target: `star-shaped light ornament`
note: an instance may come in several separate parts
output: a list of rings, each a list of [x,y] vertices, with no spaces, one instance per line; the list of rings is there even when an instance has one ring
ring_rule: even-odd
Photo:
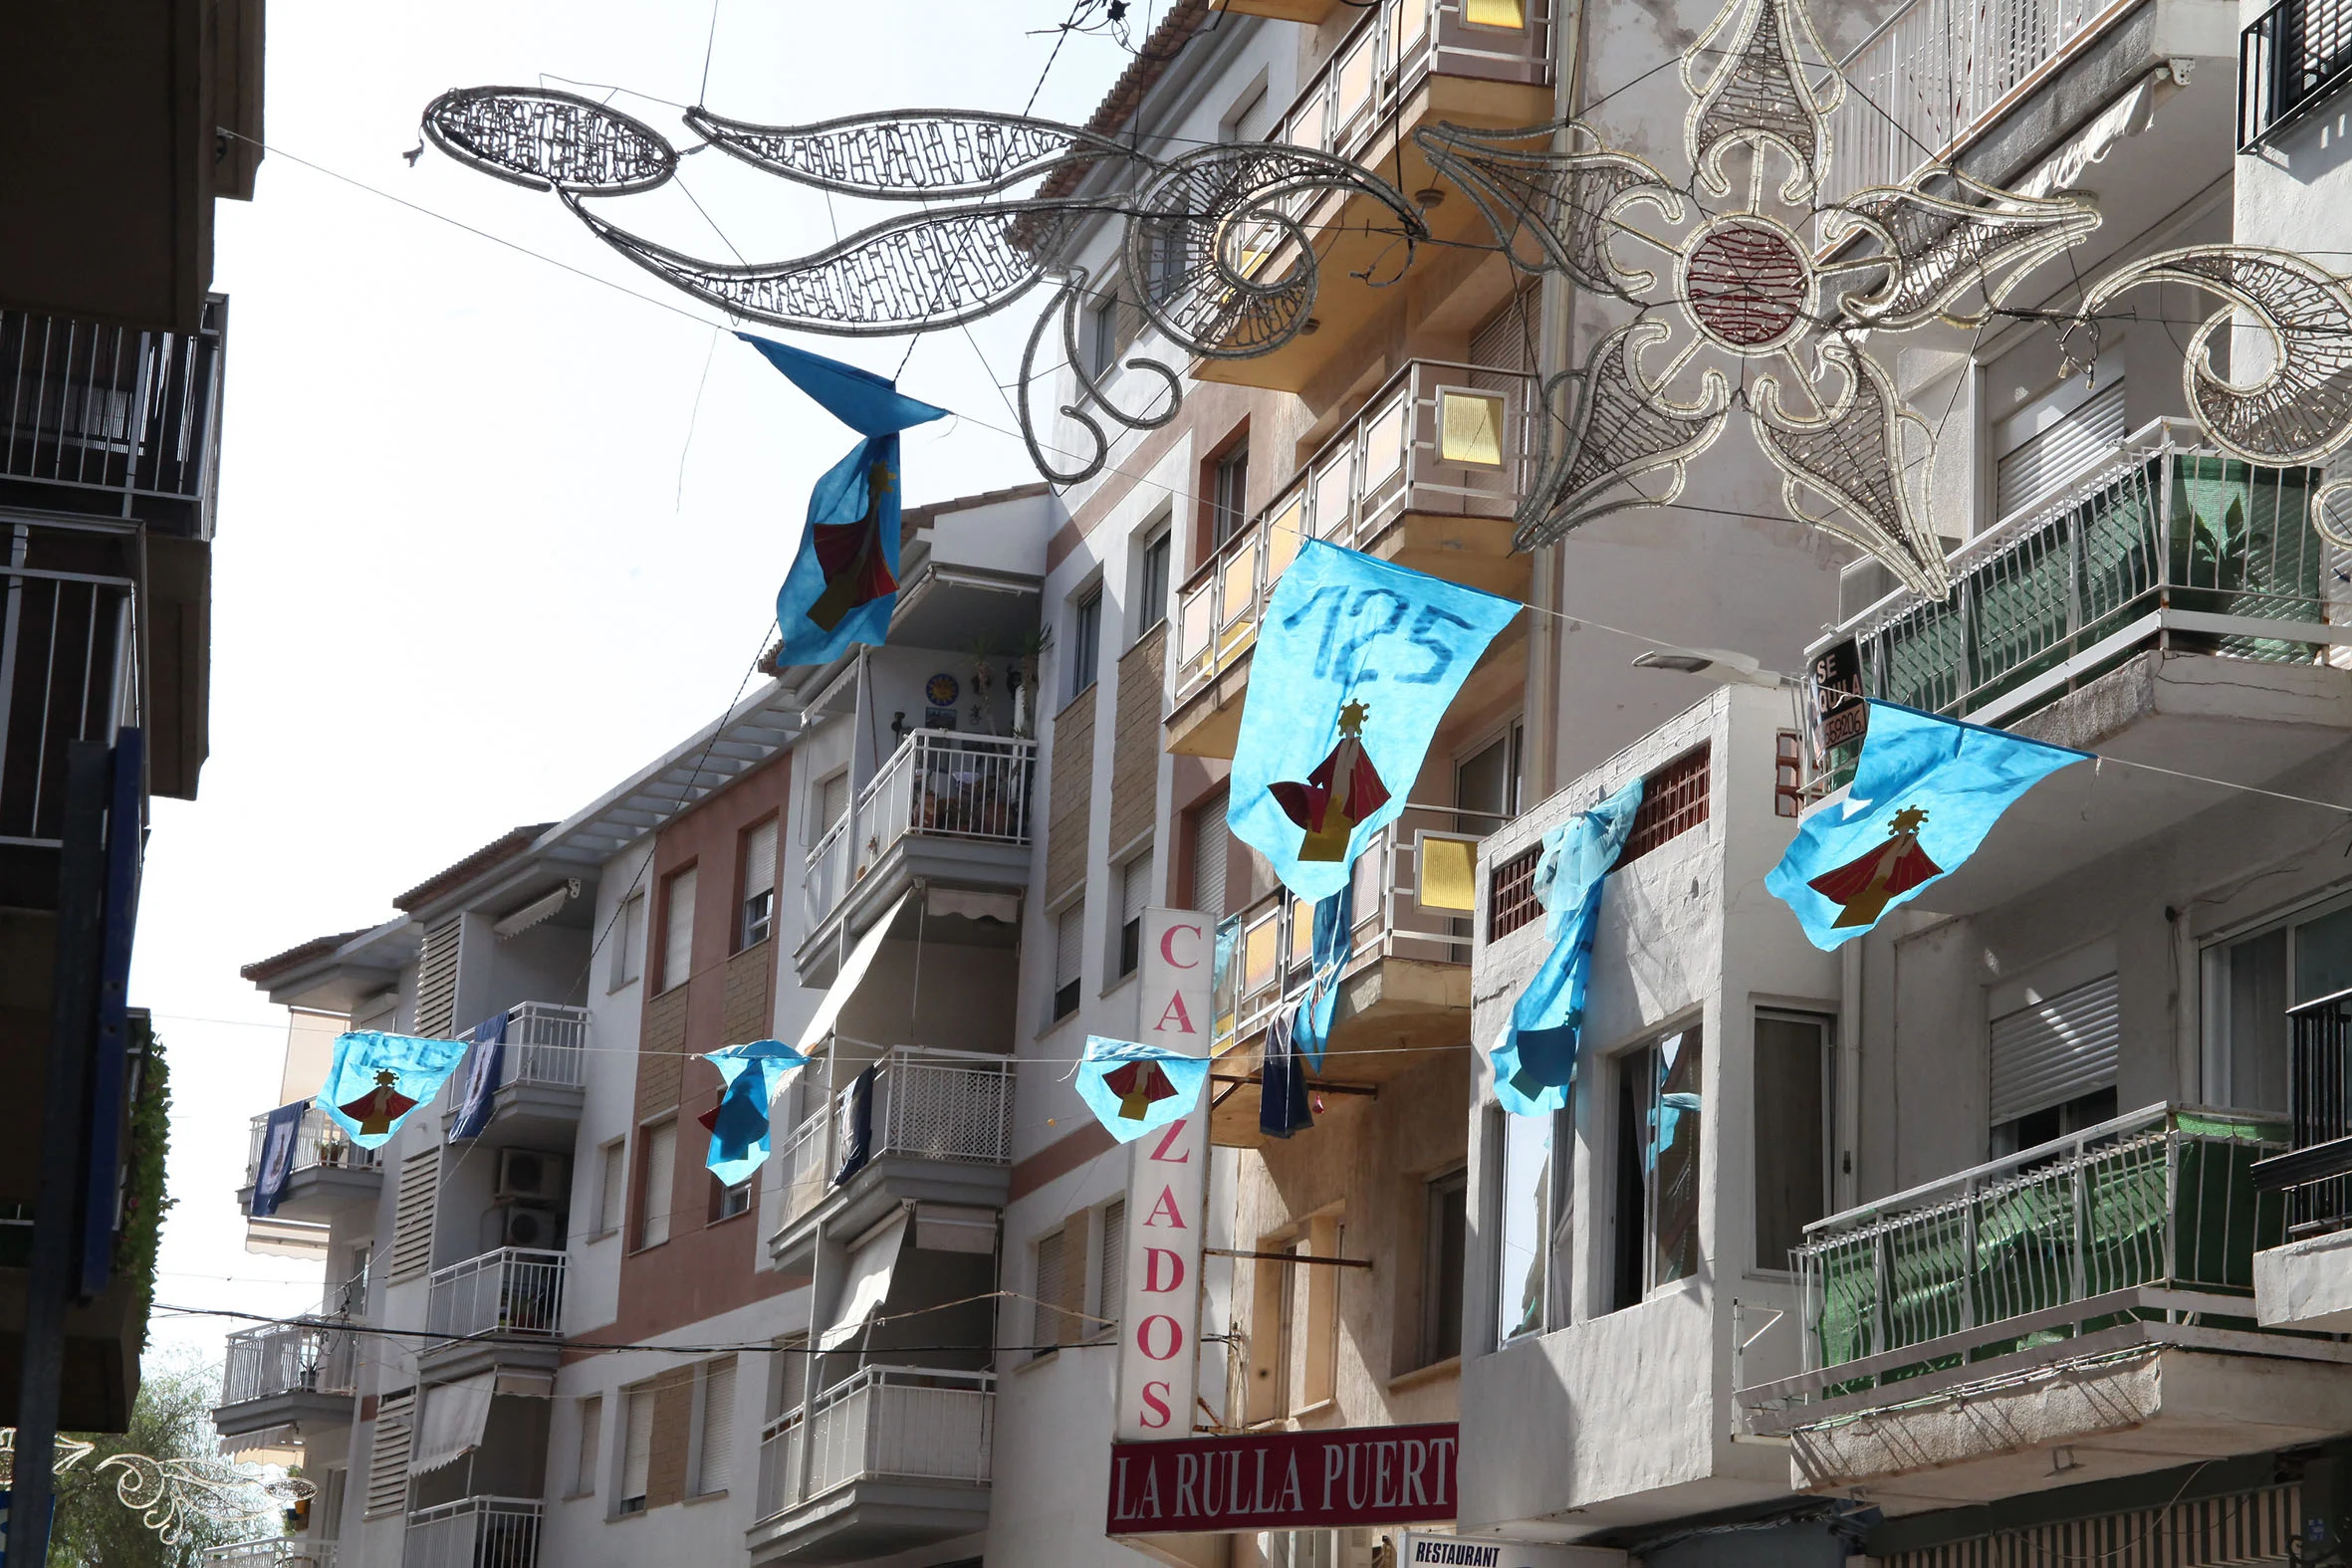
[[[1969,327],[1985,321],[2026,273],[2096,229],[2099,214],[2083,195],[2017,196],[1933,165],[1902,186],[1867,188],[1831,204],[1820,201],[1832,158],[1829,117],[1845,89],[1796,0],[1732,0],[1684,55],[1686,184],[1677,187],[1642,157],[1608,146],[1585,122],[1494,132],[1441,124],[1414,132],[1426,155],[1480,206],[1521,271],[1561,273],[1583,289],[1635,307],[1635,320],[1606,334],[1553,388],[1568,394],[1547,420],[1537,476],[1518,510],[1518,549],[1552,544],[1580,525],[1631,507],[1670,505],[1683,492],[1689,463],[1716,443],[1737,406],[1748,409],[1760,449],[1782,476],[1782,500],[1793,518],[1836,534],[1883,561],[1907,587],[1940,599],[1951,585],[1926,491],[1934,434],[1869,350],[1871,336],[1942,322]],[[1548,133],[1549,149],[1526,150]]]

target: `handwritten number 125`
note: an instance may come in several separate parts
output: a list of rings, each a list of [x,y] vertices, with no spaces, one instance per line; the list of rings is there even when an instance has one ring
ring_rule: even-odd
[[[1357,587],[1351,597],[1345,585],[1331,584],[1319,588],[1282,620],[1285,629],[1294,630],[1319,618],[1319,633],[1313,633],[1315,649],[1313,672],[1317,679],[1350,679],[1358,686],[1383,679],[1383,672],[1370,656],[1373,645],[1399,632],[1412,605],[1404,596],[1383,586]],[[1402,633],[1407,643],[1427,656],[1422,667],[1387,674],[1401,684],[1436,684],[1444,678],[1456,658],[1456,645],[1440,632],[1447,625],[1469,633],[1471,623],[1434,604],[1423,604]],[[1368,608],[1373,612],[1368,622],[1360,619]]]

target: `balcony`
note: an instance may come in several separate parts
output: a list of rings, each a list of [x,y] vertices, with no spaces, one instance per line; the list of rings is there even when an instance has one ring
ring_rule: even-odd
[[[401,1568],[536,1568],[543,1503],[536,1499],[501,1497],[471,1497],[408,1513],[402,1547]]]
[[[201,329],[193,334],[144,332],[17,311],[0,311],[0,505],[136,522],[193,540],[211,538],[217,469],[226,301],[214,296],[204,304]]]
[[[62,530],[32,530],[24,564],[10,564],[2,577],[7,592],[0,608],[0,638],[8,652],[0,667],[0,711],[11,715],[0,727],[0,851],[56,850],[62,847],[68,750],[74,741],[112,742],[118,726],[139,724],[142,708],[137,657],[137,585],[129,576],[90,570],[80,558],[54,547]],[[23,884],[10,900],[44,908],[55,899],[55,860],[44,856],[39,869],[11,873],[9,882]],[[38,563],[47,559],[64,562],[57,570]]]
[[[353,1419],[356,1341],[351,1329],[316,1323],[268,1324],[228,1335],[220,1404],[212,1419],[221,1436],[232,1438],[273,1429],[290,1429],[297,1439],[316,1428],[348,1426]]]
[[[437,1270],[428,1277],[427,1331],[443,1338],[418,1350],[418,1371],[432,1382],[450,1381],[493,1367],[553,1370],[558,1363],[568,1254],[557,1250],[504,1247]]]
[[[197,1556],[198,1563],[226,1568],[340,1568],[339,1543],[334,1541],[313,1541],[301,1536],[267,1538],[205,1548]]]
[[[1544,123],[1553,117],[1551,5],[1548,0],[1374,0],[1307,83],[1268,138],[1329,152],[1376,172],[1409,200],[1439,181],[1411,132],[1438,120],[1469,128],[1508,129]],[[1193,377],[1296,393],[1353,348],[1360,332],[1380,317],[1406,309],[1405,292],[1368,288],[1358,278],[1389,279],[1400,261],[1399,215],[1370,198],[1308,191],[1285,201],[1286,212],[1313,247],[1321,282],[1312,307],[1318,326],[1269,354],[1244,359],[1198,359],[1190,366]],[[1495,235],[1475,204],[1458,195],[1421,213],[1436,240],[1492,244]],[[1280,276],[1290,261],[1279,244],[1267,259],[1267,276]]]
[[[2329,100],[2352,73],[2352,10],[2340,0],[2280,0],[2240,34],[2238,89],[2238,145],[2241,151],[2253,149]]]
[[[879,1557],[976,1532],[988,1523],[995,1391],[993,1374],[904,1367],[866,1367],[800,1410],[769,1424],[761,1442],[757,1523],[746,1534],[752,1563],[827,1563]]]
[[[2346,991],[2290,1008],[2289,1099],[2290,1150],[2257,1164],[2252,1177],[2259,1188],[2285,1196],[2287,1244],[2260,1252],[2254,1265],[2258,1315],[2263,1325],[2343,1334],[2352,1331],[2352,993]]]
[[[1323,1069],[1312,1080],[1327,1092],[1367,1092],[1422,1060],[1410,1050],[1459,1038],[1469,1029],[1472,1000],[1473,925],[1469,909],[1431,908],[1421,903],[1419,866],[1424,839],[1454,840],[1472,845],[1507,819],[1487,813],[1410,808],[1372,841],[1354,863],[1354,922]],[[1311,981],[1311,907],[1279,890],[1224,923],[1235,929],[1232,961],[1216,1006],[1218,1034],[1211,1103],[1213,1143],[1260,1148],[1258,1078],[1265,1030],[1283,1008],[1297,1002]]]
[[[819,1210],[826,1231],[847,1235],[863,1231],[910,1198],[951,1205],[999,1208],[1009,1191],[1015,1082],[1011,1060],[998,1056],[900,1046],[878,1053],[837,1038],[826,1056],[807,1070],[812,1084],[821,1072],[834,1078],[824,1104],[802,1121],[778,1155],[784,1186],[780,1220],[770,1241],[780,1256],[800,1250],[814,1235]],[[872,1064],[867,1155],[860,1165],[844,1169],[853,1141],[855,1077]]]
[[[292,1164],[275,1218],[324,1226],[339,1214],[374,1204],[381,1189],[380,1151],[361,1147],[327,1112],[315,1106],[305,1112],[298,1127]],[[251,1119],[248,1163],[238,1201],[248,1212],[259,1173],[267,1128],[268,1112]]]
[[[805,938],[796,958],[806,985],[814,971],[830,974],[845,921],[850,930],[869,923],[917,881],[1017,894],[1029,883],[1032,789],[1036,765],[1035,741],[925,729],[910,733],[856,798],[851,809],[810,849],[804,870]]]
[[[2352,1350],[2329,1341],[2259,1332],[2253,1316],[2254,1253],[2284,1236],[2284,1204],[2254,1184],[2255,1162],[2284,1146],[2284,1125],[2256,1114],[2159,1105],[1810,1225],[1793,1258],[1800,1278],[1802,1373],[1736,1392],[1758,1431],[1791,1439],[1792,1486],[1825,1493],[1864,1485],[1893,1511],[1974,1501],[2313,1440],[2336,1429],[2352,1384]]]
[[[569,1143],[584,1104],[588,1021],[588,1008],[538,1002],[524,1002],[507,1010],[500,1078],[494,1090],[490,1114],[477,1141],[484,1148],[540,1144],[554,1138]],[[454,1123],[478,1052],[486,1047],[474,1045],[451,1078],[459,1090],[446,1100],[444,1126]]]
[[[1167,722],[1167,748],[1179,754],[1230,757],[1236,745],[1249,655],[1273,588],[1306,538],[1317,538],[1489,591],[1524,597],[1530,557],[1512,554],[1513,513],[1532,465],[1532,378],[1523,374],[1431,360],[1413,360],[1365,403],[1364,410],[1330,437],[1259,517],[1228,540],[1182,585],[1177,613],[1175,707]]]

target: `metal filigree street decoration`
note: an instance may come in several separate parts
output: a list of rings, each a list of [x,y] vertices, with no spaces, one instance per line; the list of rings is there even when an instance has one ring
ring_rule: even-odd
[[[660,134],[640,121],[582,97],[552,90],[490,87],[452,91],[435,100],[424,112],[423,131],[436,147],[481,172],[534,189],[619,195],[651,189],[668,181],[676,171],[677,153]]]
[[[1686,184],[1680,185],[1580,122],[1484,133],[1441,124],[1414,132],[1431,163],[1472,197],[1519,268],[1558,274],[1637,309],[1635,322],[1602,337],[1581,366],[1548,382],[1537,481],[1521,500],[1516,545],[1532,550],[1612,512],[1673,503],[1684,491],[1690,462],[1714,444],[1737,406],[1748,409],[1760,449],[1782,477],[1782,501],[1792,518],[1838,535],[1884,562],[1906,586],[1940,599],[1951,585],[1939,540],[1929,524],[1933,433],[1866,348],[1870,333],[1983,321],[2028,272],[2095,229],[2099,216],[2082,196],[2017,197],[1940,168],[1824,206],[1816,199],[1833,157],[1828,115],[1844,91],[1796,0],[1732,0],[1684,56]],[[1621,253],[1648,249],[1657,261],[1639,266]]]
[[[110,1479],[120,1504],[139,1513],[143,1525],[168,1544],[187,1540],[196,1521],[230,1523],[275,1515],[318,1492],[313,1482],[291,1477],[272,1478],[257,1467],[214,1458],[156,1459],[138,1454],[115,1454],[91,1466],[92,1473]],[[54,1470],[63,1475],[82,1465],[98,1451],[93,1443],[59,1436]],[[11,1473],[15,1429],[0,1429],[0,1485]]]

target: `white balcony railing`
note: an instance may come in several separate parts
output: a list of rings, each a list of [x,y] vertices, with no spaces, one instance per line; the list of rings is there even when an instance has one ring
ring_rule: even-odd
[[[1481,5],[1475,0],[1352,0],[1366,12],[1304,87],[1271,137],[1356,159],[1377,139],[1391,115],[1434,74],[1540,85],[1550,82],[1551,51],[1548,0],[1530,0]],[[1469,9],[1480,12],[1478,21],[1468,20]]]
[[[343,1127],[322,1109],[315,1107],[305,1112],[298,1127],[291,1172],[315,1169],[366,1171],[380,1168],[379,1151],[354,1144]],[[258,1180],[267,1130],[268,1112],[252,1117],[245,1185],[250,1189]]]
[[[588,1013],[586,1008],[527,1001],[508,1010],[503,1084],[529,1083],[563,1087],[584,1086]]]
[[[536,1568],[542,1505],[538,1499],[501,1497],[472,1497],[409,1513],[407,1517],[401,1560],[402,1568]]]
[[[227,1339],[221,1405],[230,1406],[296,1393],[349,1394],[354,1391],[355,1339],[349,1330],[321,1325],[290,1323],[265,1325],[231,1334]]]
[[[813,846],[807,858],[804,895],[809,931],[821,927],[852,886],[908,835],[1026,845],[1031,837],[1030,802],[1036,756],[1035,741],[937,730],[917,730],[909,734],[858,796],[851,811]]]
[[[339,1568],[339,1543],[334,1541],[315,1541],[299,1536],[265,1538],[205,1548],[196,1559],[199,1563],[227,1568]]]
[[[2104,20],[2127,10],[2138,0],[1911,0],[1842,63],[1848,91],[1831,114],[1829,137],[1836,154],[1818,201],[1824,208],[1866,187],[1901,184],[1926,163],[1942,160],[1955,145],[2021,95],[2045,65]]]
[[[987,1482],[991,1476],[995,1380],[992,1374],[907,1367],[867,1367],[818,1398],[806,1412],[794,1411],[771,1423],[762,1437],[757,1517],[768,1520],[850,1482],[871,1477]]]
[[[552,1337],[560,1331],[567,1257],[562,1251],[508,1247],[498,1249],[433,1272],[429,1280],[427,1327],[431,1333],[453,1339],[489,1334]]]
[[[1179,702],[1237,661],[1254,642],[1260,615],[1278,580],[1308,537],[1366,551],[1405,513],[1487,518],[1507,527],[1532,462],[1529,416],[1531,378],[1519,372],[1419,359],[1406,365],[1303,465],[1277,499],[1192,572],[1180,591],[1176,629]]]
[[[997,1055],[892,1047],[876,1063],[870,1101],[869,1161],[887,1155],[965,1164],[1000,1165],[1010,1162],[1014,1081],[1012,1063]],[[845,1062],[828,1104],[805,1118],[780,1154],[785,1191],[782,1225],[789,1226],[818,1205],[835,1183],[848,1150],[847,1117],[853,1093],[853,1077]],[[822,1063],[807,1069],[812,1075],[825,1070]]]
[[[1471,962],[1474,926],[1468,911],[1426,909],[1419,901],[1418,841],[1422,832],[1476,838],[1501,827],[1509,818],[1494,813],[1410,807],[1367,846],[1355,861],[1349,957],[1342,974],[1351,974],[1380,959],[1394,957],[1467,966]],[[1234,956],[1216,1004],[1219,1034],[1245,1038],[1265,1026],[1285,1005],[1302,996],[1312,976],[1312,907],[1280,890],[1228,919],[1236,929]]]

